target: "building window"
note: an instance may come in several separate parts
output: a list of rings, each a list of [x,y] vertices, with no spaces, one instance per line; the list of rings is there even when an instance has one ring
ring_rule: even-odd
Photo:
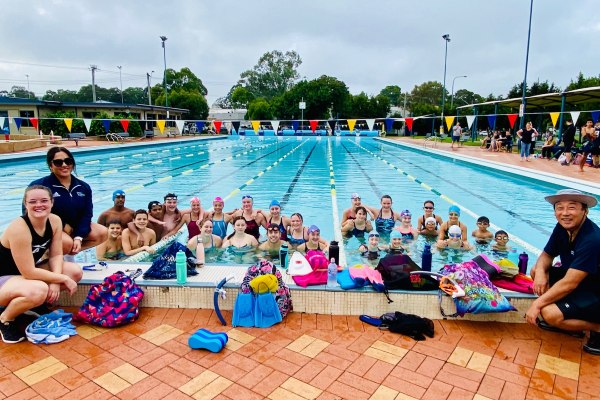
[[[96,117],[99,113],[100,112],[87,112],[85,110],[82,114],[83,118],[90,119],[92,119]]]
[[[33,127],[33,125],[30,121],[29,118],[34,118],[34,111],[20,111],[20,117],[23,118],[21,126],[24,127]]]
[[[141,113],[131,113],[129,114],[131,118],[139,120],[141,119]]]
[[[148,127],[154,128],[158,125],[155,124],[157,123],[152,121],[157,119],[157,115],[155,114],[147,114],[148,123]]]

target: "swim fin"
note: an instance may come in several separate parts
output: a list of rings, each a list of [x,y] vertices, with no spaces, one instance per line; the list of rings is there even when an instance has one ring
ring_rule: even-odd
[[[233,311],[232,326],[237,327],[237,326],[244,327],[255,327],[255,301],[254,297],[252,293],[240,293],[237,297]]]
[[[268,328],[282,321],[281,313],[272,293],[268,292],[263,294],[258,294],[255,304],[255,326],[261,328]]]
[[[363,266],[354,266],[356,267],[349,268],[350,277],[354,280],[356,287],[362,287],[366,285],[369,281],[368,280],[368,276]]]

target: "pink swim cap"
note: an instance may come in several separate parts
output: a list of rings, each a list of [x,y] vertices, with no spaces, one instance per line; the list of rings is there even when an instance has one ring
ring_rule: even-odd
[[[224,203],[223,199],[220,197],[216,197],[213,202],[219,202]]]
[[[192,197],[190,200],[190,204],[196,202],[200,203],[201,202],[199,198],[197,197]]]

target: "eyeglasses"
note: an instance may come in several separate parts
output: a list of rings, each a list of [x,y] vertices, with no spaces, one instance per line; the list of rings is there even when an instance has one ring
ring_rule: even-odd
[[[496,240],[509,240],[509,238],[505,236],[498,236],[497,235]]]
[[[449,237],[454,238],[460,238],[461,236],[461,234],[449,234]]]
[[[434,207],[426,206],[422,207],[425,209],[434,209]]]
[[[64,164],[63,163],[68,166],[70,166],[74,165],[74,159],[72,158],[66,158],[64,159],[56,159],[52,160],[52,164],[56,167],[60,167]]]
[[[252,196],[248,195],[244,195],[243,197],[242,195],[242,200],[249,198],[249,199],[253,200]]]
[[[460,215],[457,213],[450,213],[449,216],[454,216],[458,217]]]

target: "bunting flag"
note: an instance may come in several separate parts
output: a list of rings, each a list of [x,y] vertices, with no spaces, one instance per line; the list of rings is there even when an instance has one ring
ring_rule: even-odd
[[[71,132],[72,126],[72,124],[73,120],[69,118],[65,118],[67,119],[64,119],[64,122],[67,127],[69,131],[70,132]]]
[[[22,118],[18,117],[12,117],[13,121],[16,126],[18,131],[19,131],[22,124]]]
[[[454,116],[450,116],[448,117],[444,117],[445,119],[446,126],[449,132],[450,130],[455,117]]]
[[[83,121],[88,133],[90,133],[90,131],[92,119],[83,119]]]
[[[490,128],[493,128],[497,117],[496,115],[488,115],[487,117]]]
[[[518,114],[509,114],[508,117],[510,125],[511,128],[515,128],[514,127]]]
[[[280,121],[270,121],[272,126],[275,133],[276,136],[277,134],[280,123]]]
[[[413,118],[405,118],[405,122],[407,127],[408,127],[409,131],[412,131],[413,122]]]
[[[38,118],[29,118],[30,123],[31,123],[37,131],[38,128]]]
[[[347,120],[349,129],[349,130],[351,133],[354,129],[354,127],[356,123],[356,120]]]
[[[576,123],[579,117],[580,113],[580,111],[571,111],[570,113],[572,118],[573,124],[577,124]]]
[[[385,123],[386,121],[386,130],[387,132],[391,131],[393,124],[395,121],[395,119],[393,118],[386,118]]]
[[[230,122],[226,122],[224,123],[227,129],[229,135],[231,133],[232,127],[232,123]]]
[[[237,134],[239,135],[240,121],[232,121],[232,126],[236,133]]]
[[[335,133],[335,129],[337,121],[335,120],[328,120],[328,124],[332,132],[333,135]]]
[[[122,125],[125,132],[127,132],[128,127],[129,123],[129,120],[122,120],[120,121]]]
[[[557,122],[560,115],[559,111],[554,113],[550,113],[550,115],[553,125],[553,127],[556,127]]]
[[[299,122],[300,121],[292,121],[292,128],[295,132],[296,131],[298,130]]]
[[[157,120],[156,122],[161,134],[164,132],[165,125],[166,121],[164,120]]]
[[[0,130],[3,130],[4,129],[4,125],[5,123],[6,117],[0,117]]]
[[[198,133],[201,134],[204,127],[205,122],[203,121],[196,121],[196,125],[198,130]]]
[[[176,126],[180,134],[182,134],[184,129],[185,121],[183,120],[175,120]]]
[[[597,123],[598,119],[600,115],[600,111],[592,111],[591,113],[594,123]]]
[[[221,132],[220,131],[221,125],[222,125],[222,121],[215,121],[217,120],[213,121],[213,124],[215,128],[217,133]]]
[[[470,115],[466,116],[468,128],[471,129],[471,127],[475,119],[475,116],[473,115]]]
[[[374,122],[375,124],[375,119],[367,119],[365,120],[368,127],[369,131],[371,131],[373,130]]]
[[[319,121],[317,120],[310,120],[309,122],[313,133],[315,133],[316,129],[317,126]]]
[[[260,127],[260,122],[262,121],[251,121],[251,124],[256,134],[258,134],[258,131]]]
[[[104,126],[106,134],[107,133],[109,133],[110,128],[111,120],[107,119],[103,119],[102,122]],[[164,124],[163,125],[164,127]]]

